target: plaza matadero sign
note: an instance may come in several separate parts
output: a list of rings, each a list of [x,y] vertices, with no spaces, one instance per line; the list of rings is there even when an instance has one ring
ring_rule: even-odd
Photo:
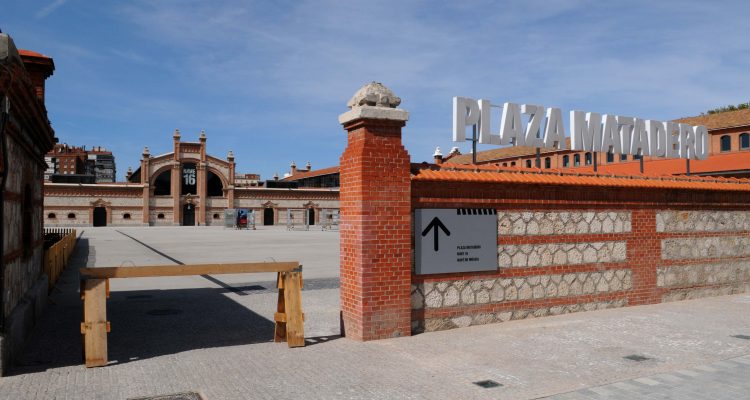
[[[705,126],[692,126],[684,123],[666,122],[623,116],[580,111],[570,111],[570,133],[572,150],[671,158],[696,159],[705,159],[710,155],[709,135]],[[478,133],[477,143],[487,144],[525,146],[561,150],[568,150],[561,109],[553,107],[547,108],[540,105],[504,103],[502,107],[493,106],[489,100],[478,100],[461,97],[453,97],[453,141],[466,141],[466,126],[472,126]],[[492,108],[499,108],[499,130],[493,133],[491,127],[493,117]]]
[[[497,218],[495,209],[416,209],[415,214],[414,232],[415,240],[415,274],[429,274],[480,271],[493,271],[498,269],[497,236]]]

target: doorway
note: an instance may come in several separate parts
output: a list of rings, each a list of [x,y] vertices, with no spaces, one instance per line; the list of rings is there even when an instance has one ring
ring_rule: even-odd
[[[93,211],[93,227],[103,227],[107,225],[107,212],[105,207],[95,207]]]
[[[194,226],[195,224],[195,205],[188,203],[183,206],[183,226]]]
[[[308,212],[308,225],[315,225],[315,210],[312,208],[311,208],[307,210]]]
[[[266,226],[274,225],[274,209],[272,208],[265,208],[263,214],[263,225]]]

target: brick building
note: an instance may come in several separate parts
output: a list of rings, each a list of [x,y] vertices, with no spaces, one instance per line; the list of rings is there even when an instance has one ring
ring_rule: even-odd
[[[47,300],[47,278],[43,272],[43,192],[42,183],[46,166],[44,156],[53,146],[55,140],[44,103],[45,81],[54,72],[54,64],[51,58],[32,51],[17,50],[12,39],[6,34],[0,34],[0,138],[2,153],[0,158],[2,171],[0,206],[2,226],[0,242],[0,356],[0,372],[5,372],[9,361],[17,354],[35,322],[41,315]]]
[[[173,152],[154,156],[145,147],[139,168],[128,172],[126,182],[91,184],[45,183],[45,226],[135,226],[224,225],[225,210],[239,208],[253,210],[256,225],[285,224],[289,215],[287,211],[304,209],[313,224],[319,223],[322,210],[338,209],[338,188],[302,188],[296,189],[264,187],[257,174],[237,174],[232,151],[224,159],[207,154],[207,137],[202,131],[197,142],[182,141],[180,131],[176,130],[173,135]]]
[[[100,146],[96,146],[89,150],[84,147],[72,146],[65,144],[56,144],[52,150],[45,155],[47,166],[44,177],[46,181],[60,183],[114,183],[116,179],[116,170],[114,156],[111,152]]]
[[[691,160],[690,165],[690,174],[721,176],[750,177],[750,150],[750,109],[718,113],[678,119],[673,122],[706,126],[710,135],[710,157],[705,160]],[[572,169],[580,171],[594,172],[593,162],[597,162],[597,172],[604,173],[640,174],[640,156],[623,154],[598,153],[570,150],[560,150],[540,149],[538,166],[536,148],[523,146],[500,148],[478,152],[476,156],[477,164],[492,164],[504,167],[527,169]],[[651,175],[677,175],[688,173],[685,159],[667,159],[645,156],[644,161],[643,173]],[[444,162],[451,164],[472,164],[472,154],[463,154],[444,158],[436,156],[436,163]]]

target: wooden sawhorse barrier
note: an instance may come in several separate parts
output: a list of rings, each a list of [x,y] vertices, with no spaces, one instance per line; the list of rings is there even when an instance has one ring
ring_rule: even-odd
[[[289,347],[304,347],[304,317],[301,306],[302,266],[297,262],[270,262],[266,263],[203,264],[193,265],[133,266],[124,267],[84,268],[79,269],[81,284],[81,297],[83,301],[83,321],[81,325],[81,332],[83,336],[85,367],[105,366],[108,362],[107,334],[110,330],[110,325],[106,315],[106,300],[109,296],[109,279],[117,278],[154,277],[272,272],[277,272],[278,302],[277,311],[274,316],[275,324],[274,342],[286,341]]]

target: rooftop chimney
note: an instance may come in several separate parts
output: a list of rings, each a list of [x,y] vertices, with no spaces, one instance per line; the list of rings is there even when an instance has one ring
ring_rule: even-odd
[[[443,157],[441,152],[440,147],[436,147],[436,149],[434,155],[434,160],[435,164],[439,165],[442,164],[443,160]]]
[[[28,50],[18,50],[25,67],[28,72],[36,91],[37,98],[44,104],[45,99],[45,80],[52,75],[55,68],[52,58],[36,52]]]

